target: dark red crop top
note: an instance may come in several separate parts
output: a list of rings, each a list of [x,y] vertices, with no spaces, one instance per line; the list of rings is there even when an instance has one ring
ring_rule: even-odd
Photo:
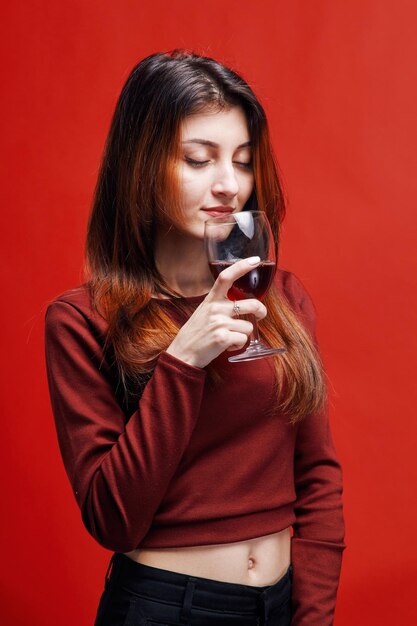
[[[46,365],[53,412],[63,461],[87,530],[101,545],[113,551],[127,552],[136,548],[197,546],[236,542],[270,534],[292,525],[293,605],[293,626],[326,626],[332,624],[343,551],[345,547],[342,499],[342,471],[336,455],[329,426],[327,409],[307,416],[293,427],[283,415],[274,411],[273,372],[269,359],[230,364],[225,353],[216,362],[223,380],[216,384],[209,382],[205,370],[191,366],[164,352],[160,356],[154,373],[131,405],[122,399],[114,367],[103,350],[106,322],[91,306],[88,288],[84,285],[61,294],[47,309],[45,331]],[[275,283],[315,340],[315,309],[307,292],[292,273],[278,269]],[[165,308],[181,322],[175,300],[159,300],[158,305]],[[190,306],[198,307],[202,297],[187,299]]]

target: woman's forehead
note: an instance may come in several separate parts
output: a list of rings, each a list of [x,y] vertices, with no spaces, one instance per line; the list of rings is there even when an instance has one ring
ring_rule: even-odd
[[[236,146],[246,147],[250,141],[250,136],[246,116],[241,106],[233,106],[225,109],[217,110],[207,109],[186,117],[182,122],[181,127],[181,138],[183,143],[190,144],[201,144],[215,147],[227,143],[231,142],[236,144]]]

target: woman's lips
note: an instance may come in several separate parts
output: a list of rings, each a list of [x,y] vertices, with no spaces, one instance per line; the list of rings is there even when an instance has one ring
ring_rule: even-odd
[[[226,207],[221,206],[217,207],[211,207],[202,209],[202,210],[210,215],[210,216],[215,217],[219,217],[233,213],[234,209],[233,207]]]

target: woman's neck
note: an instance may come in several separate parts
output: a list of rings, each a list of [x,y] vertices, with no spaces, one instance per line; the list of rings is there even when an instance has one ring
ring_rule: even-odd
[[[173,290],[186,297],[206,294],[211,288],[214,281],[209,268],[205,251],[203,241],[176,231],[172,228],[168,233],[158,233],[156,240],[156,247],[155,256],[157,268],[167,285]]]

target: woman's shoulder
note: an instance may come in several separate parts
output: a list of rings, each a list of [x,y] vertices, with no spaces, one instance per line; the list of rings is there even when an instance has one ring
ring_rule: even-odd
[[[89,306],[91,294],[88,284],[86,283],[80,285],[73,288],[67,290],[57,295],[51,300],[50,304],[53,304],[57,302],[66,302],[73,305],[78,306]]]
[[[311,297],[307,289],[298,275],[293,272],[286,269],[278,268],[275,277],[275,284],[279,291],[280,291],[294,304],[302,305],[307,300],[311,300]]]
[[[92,295],[88,284],[84,283],[76,287],[67,290],[54,297],[48,302],[46,312],[46,320],[54,320],[54,322],[69,322],[72,320],[79,320],[83,318],[90,325],[97,327],[100,331],[104,332],[107,327],[107,322],[97,311],[93,306]]]
[[[280,294],[284,295],[289,304],[297,313],[301,313],[303,317],[313,324],[315,323],[316,317],[316,309],[310,294],[299,276],[288,270],[279,268],[275,275],[275,286]]]

